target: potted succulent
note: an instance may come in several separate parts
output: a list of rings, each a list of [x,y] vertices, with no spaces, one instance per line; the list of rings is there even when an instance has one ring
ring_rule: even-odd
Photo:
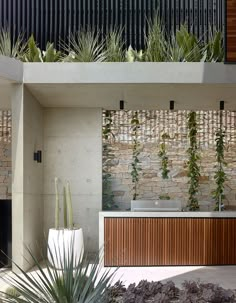
[[[83,257],[84,249],[83,233],[82,228],[75,227],[73,221],[73,212],[70,185],[68,181],[65,188],[64,185],[63,192],[64,201],[63,205],[64,215],[64,226],[63,228],[59,226],[60,204],[58,190],[58,178],[55,178],[55,191],[56,195],[55,202],[55,227],[50,229],[49,228],[48,243],[48,250],[47,252],[48,260],[51,264],[53,266],[57,268],[63,268],[62,260],[66,261],[69,258],[73,257],[73,266],[76,267],[81,261]]]

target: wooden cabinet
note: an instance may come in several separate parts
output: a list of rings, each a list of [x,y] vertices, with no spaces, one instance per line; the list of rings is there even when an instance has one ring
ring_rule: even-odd
[[[104,266],[158,266],[181,265],[236,265],[236,218],[104,218]]]
[[[232,62],[236,63],[236,0],[226,0],[226,41],[225,39],[226,45],[226,62]]]

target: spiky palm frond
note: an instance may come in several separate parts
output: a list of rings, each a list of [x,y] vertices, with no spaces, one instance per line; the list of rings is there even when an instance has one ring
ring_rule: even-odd
[[[135,50],[130,46],[129,47],[127,51],[126,50],[125,56],[126,62],[141,62],[145,60],[144,55],[142,50],[139,51]]]
[[[2,29],[4,28],[0,29],[0,55],[7,56],[13,58],[21,59],[24,55],[26,48],[26,43],[24,43],[24,35],[20,33],[15,39],[15,36],[11,37],[11,34],[9,29]]]
[[[4,293],[0,294],[0,298],[2,302],[29,303],[86,303],[103,302],[104,291],[110,284],[115,272],[111,273],[109,270],[101,271],[101,264],[98,263],[98,257],[91,265],[87,258],[83,258],[85,259],[74,268],[74,257],[73,250],[69,249],[67,254],[61,257],[59,251],[56,256],[51,253],[52,268],[46,263],[44,268],[34,255],[30,249],[26,248],[35,265],[36,272],[26,272],[16,264],[13,262],[21,274],[15,273],[12,275],[6,275],[1,278],[16,291],[18,295],[10,294],[6,297]],[[61,266],[62,270],[57,270],[55,267],[57,257],[60,258]]]
[[[122,40],[122,31],[120,30],[114,30],[109,33],[106,39],[105,45],[106,53],[106,62],[124,62],[125,60],[124,42]]]
[[[31,36],[28,40],[26,53],[25,54],[23,58],[23,61],[28,62],[57,62],[62,60],[62,56],[61,52],[56,50],[53,43],[48,42],[46,46],[46,50],[45,51],[41,51],[40,47],[39,49],[33,35],[31,35]]]
[[[37,47],[37,44],[35,40],[33,35],[32,34],[28,40],[27,45],[27,50],[23,59],[23,61],[28,62],[41,62],[43,61],[42,56],[41,50]]]
[[[58,62],[62,61],[63,57],[61,51],[57,51],[54,47],[54,43],[52,43],[48,42],[46,46],[46,50],[42,52],[43,62]]]
[[[65,61],[70,62],[101,62],[106,61],[106,53],[104,49],[104,41],[101,41],[98,33],[96,33],[93,31],[90,31],[86,32],[78,32],[75,34],[71,34],[69,40],[67,44],[62,43],[62,48],[63,46],[64,51],[68,53],[68,55],[65,59]]]
[[[152,21],[154,22],[149,22],[149,31],[147,36],[146,37],[146,49],[144,54],[145,60],[145,61],[152,62],[162,62],[166,61],[166,57],[167,43],[165,36],[165,30],[163,25],[158,17],[157,17]]]
[[[180,29],[176,32],[176,45],[180,48],[184,58],[183,61],[190,62],[199,62],[204,61],[204,51],[203,46],[200,41],[196,38],[196,36],[188,31],[186,26],[185,25],[181,25]]]
[[[214,29],[210,31],[210,37],[209,42],[206,44],[205,48],[206,56],[206,61],[209,62],[222,62],[224,58],[223,36],[223,34],[215,29]]]

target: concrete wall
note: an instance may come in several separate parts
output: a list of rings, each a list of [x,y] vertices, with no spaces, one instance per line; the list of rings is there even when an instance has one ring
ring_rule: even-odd
[[[13,202],[13,211],[12,215],[13,229],[13,260],[19,265],[26,269],[30,268],[32,264],[28,263],[24,258],[28,255],[24,249],[24,244],[31,248],[35,255],[39,254],[38,246],[42,246],[43,232],[43,200],[42,196],[43,188],[43,165],[36,163],[33,159],[34,150],[43,149],[43,112],[41,106],[33,96],[28,92],[27,88],[24,88],[20,85],[15,85],[12,97],[12,118],[13,122],[12,129],[12,151],[13,173],[12,198]]]
[[[102,205],[102,114],[101,109],[63,108],[51,109],[44,109],[44,158],[43,162],[44,168],[44,226],[46,234],[49,228],[54,227],[54,215],[55,195],[54,178],[58,176],[61,195],[63,191],[63,185],[68,180],[71,185],[71,189],[74,212],[74,222],[82,227],[84,232],[86,250],[93,251],[98,250],[98,213],[101,209]],[[60,198],[62,204],[62,195]]]

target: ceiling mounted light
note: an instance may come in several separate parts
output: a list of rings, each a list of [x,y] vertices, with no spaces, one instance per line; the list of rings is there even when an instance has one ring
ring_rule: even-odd
[[[175,106],[175,102],[176,101],[172,100],[170,102],[170,110],[174,110]]]
[[[124,110],[124,100],[120,100],[120,110]]]
[[[220,110],[224,110],[225,106],[225,102],[224,101],[220,101]]]

